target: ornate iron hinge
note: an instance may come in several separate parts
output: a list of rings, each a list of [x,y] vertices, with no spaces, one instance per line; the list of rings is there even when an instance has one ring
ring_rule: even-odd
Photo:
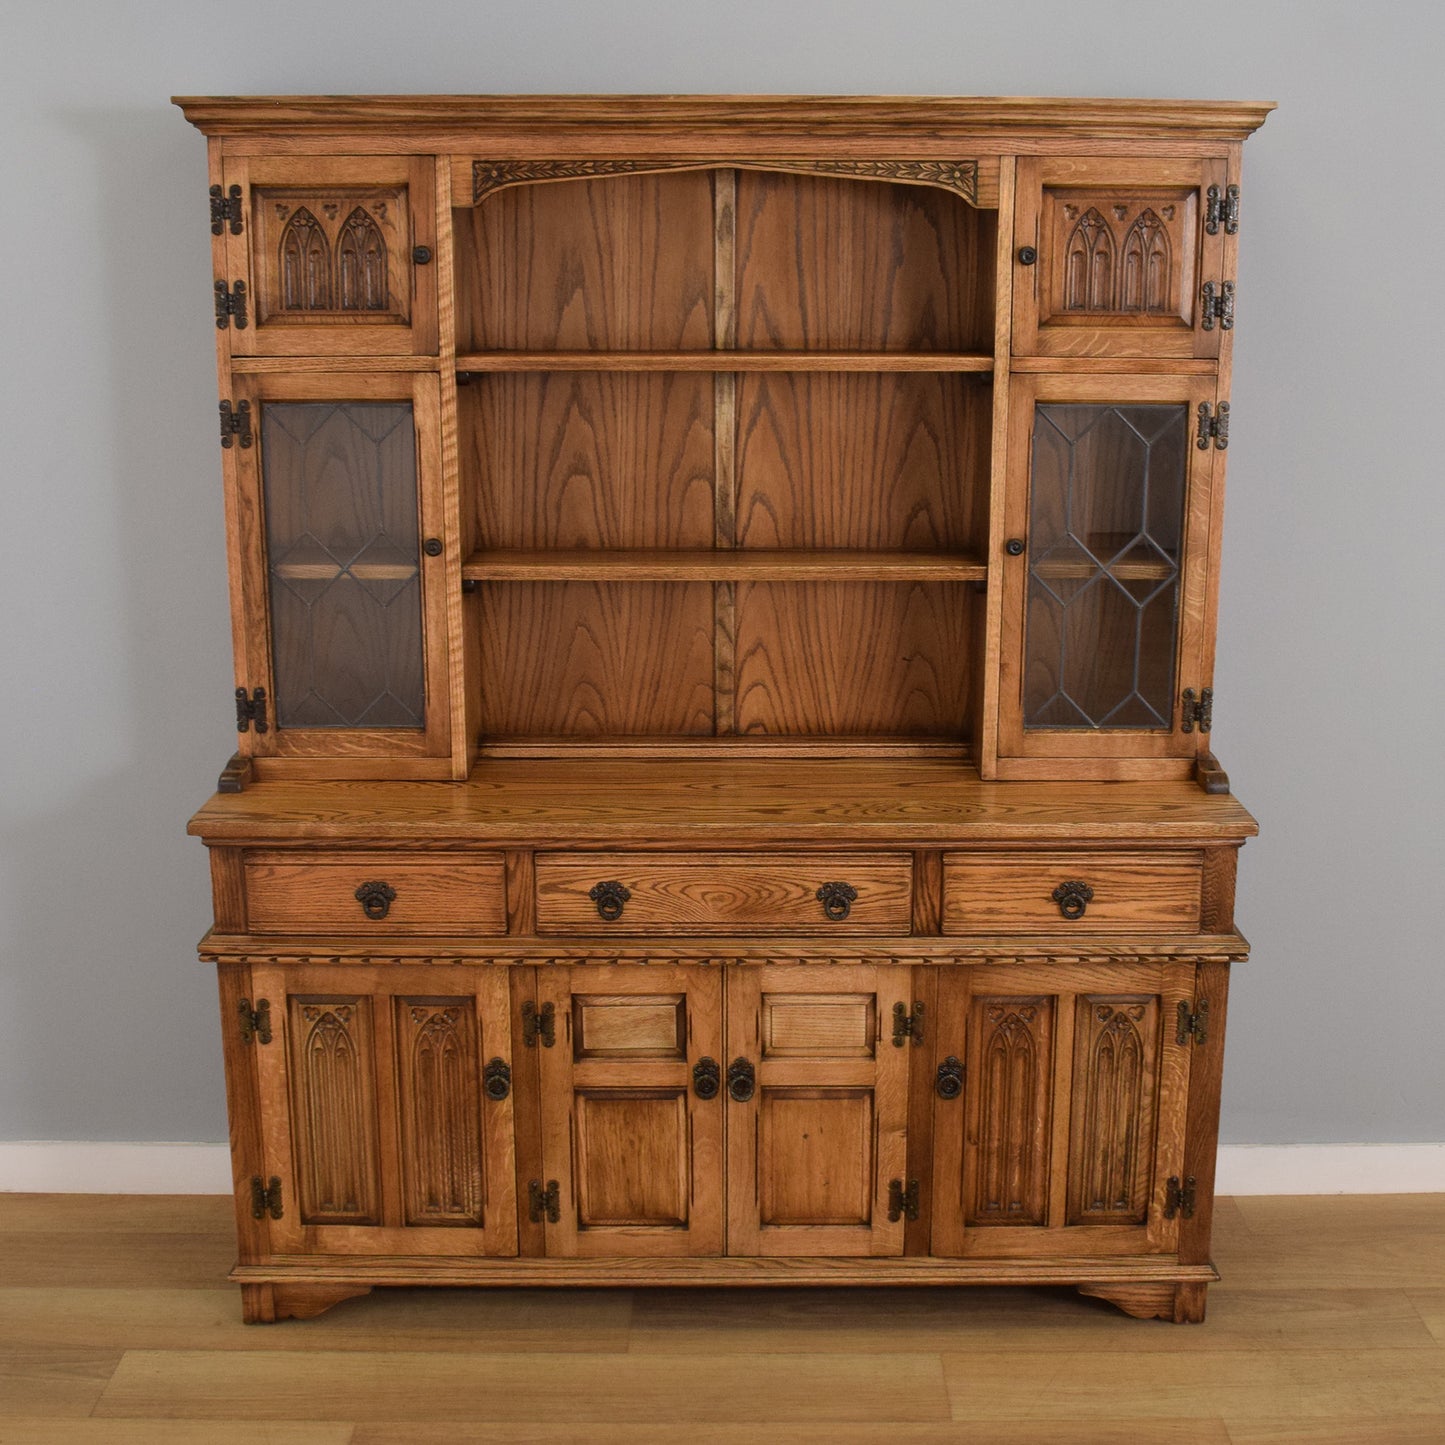
[[[1231,184],[1224,188],[1223,193],[1218,185],[1210,185],[1206,190],[1205,229],[1209,235],[1217,234],[1222,224],[1226,234],[1233,235],[1238,233],[1240,212],[1240,189],[1238,185]]]
[[[1176,1041],[1180,1045],[1188,1044],[1191,1040],[1198,1046],[1207,1042],[1209,1006],[1207,999],[1199,1001],[1197,1008],[1191,1011],[1189,1004],[1183,1000],[1178,1003]]]
[[[224,280],[215,280],[214,287],[216,323],[217,329],[227,329],[233,319],[237,330],[246,329],[248,324],[246,283],[239,280],[230,288]]]
[[[915,1179],[907,1180],[906,1188],[902,1180],[894,1179],[889,1182],[888,1191],[888,1220],[894,1223],[905,1217],[910,1221],[918,1220],[920,1211],[920,1199],[919,1182]]]
[[[242,998],[238,1004],[238,1013],[241,1021],[240,1034],[242,1044],[249,1044],[254,1040],[263,1046],[272,1042],[272,1034],[270,1016],[270,1005],[267,999],[259,999],[253,1009],[248,999]]]
[[[1198,449],[1207,450],[1212,442],[1216,450],[1227,450],[1229,437],[1230,403],[1222,401],[1212,413],[1209,403],[1201,401],[1198,405],[1196,443]]]
[[[1205,281],[1201,287],[1202,307],[1202,319],[1201,326],[1204,331],[1212,331],[1217,321],[1221,330],[1228,331],[1234,329],[1235,309],[1235,282],[1225,280],[1217,287],[1213,281]]]
[[[528,1183],[529,1217],[533,1223],[540,1223],[544,1220],[554,1224],[560,1222],[560,1192],[558,1180],[549,1180],[544,1188],[540,1181],[533,1179]]]
[[[220,236],[228,222],[232,235],[241,235],[243,230],[242,217],[242,191],[239,185],[233,184],[226,193],[218,183],[209,187],[211,233]]]
[[[1213,692],[1212,688],[1203,688],[1197,694],[1193,688],[1185,688],[1181,696],[1180,730],[1187,734],[1193,732],[1196,728],[1202,733],[1209,733],[1212,728],[1212,716]]]
[[[243,733],[253,726],[258,735],[268,732],[267,701],[266,689],[258,687],[249,695],[244,687],[237,687],[235,693],[237,732]]]
[[[283,1216],[282,1189],[281,1179],[273,1175],[269,1181],[269,1187],[258,1175],[251,1178],[252,1217],[259,1220],[269,1215],[273,1220],[280,1220]]]
[[[249,449],[253,444],[250,401],[243,400],[233,406],[229,400],[221,400],[219,404],[220,440],[222,448],[229,450],[238,439],[242,449]]]
[[[1185,1219],[1192,1218],[1195,1210],[1196,1198],[1196,1181],[1194,1176],[1187,1177],[1181,1186],[1181,1180],[1175,1175],[1167,1179],[1164,1214],[1165,1219],[1173,1219],[1177,1215]]]
[[[893,1010],[892,1042],[895,1047],[902,1048],[906,1040],[911,1040],[914,1045],[922,1045],[924,1038],[924,1023],[925,1007],[922,1002],[914,1001],[911,1010],[902,1002],[895,1003]]]
[[[540,1039],[542,1047],[552,1048],[555,1044],[555,1005],[550,1002],[543,1003],[539,1009],[530,999],[522,1003],[523,1042],[526,1047],[536,1048]]]

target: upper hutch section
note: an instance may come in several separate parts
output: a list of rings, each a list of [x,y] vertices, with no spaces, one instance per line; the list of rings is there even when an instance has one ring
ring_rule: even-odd
[[[1242,144],[1271,107],[1228,103],[950,99],[595,97],[281,97],[178,100],[210,142],[214,295],[233,584],[240,748],[263,775],[462,777],[482,754],[949,756],[972,759],[985,777],[1187,777],[1207,757]]]

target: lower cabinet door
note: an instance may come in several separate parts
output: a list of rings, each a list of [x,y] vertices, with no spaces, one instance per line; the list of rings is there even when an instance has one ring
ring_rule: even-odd
[[[673,967],[584,966],[543,968],[537,975],[538,1010],[552,1012],[551,1046],[539,1049],[544,1180],[526,1181],[523,1205],[544,1221],[548,1256],[717,1255],[723,1250],[723,983],[721,970],[701,965]]]
[[[894,1044],[895,1005],[909,1015],[911,970],[900,966],[758,964],[729,969],[727,1008],[728,1253],[742,1255],[896,1255],[902,1252],[905,1213],[907,1096],[910,1046],[902,1032]]]
[[[1192,1000],[1193,965],[1144,962],[1124,965],[992,966],[947,970],[938,977],[936,1047],[940,1066],[935,1091],[934,1168],[931,1248],[934,1255],[991,1257],[1129,1255],[1176,1251],[1179,1222],[1168,1195],[1182,1163],[1190,1059],[1188,1045],[1176,1041],[1178,1004]]]
[[[267,1175],[264,1186],[279,1180],[280,1194],[264,1203],[272,1216],[271,1239],[277,1252],[436,1255],[508,1255],[517,1253],[508,981],[505,969],[443,967],[279,966],[253,967],[252,988],[269,1013],[269,1040],[255,1039]]]

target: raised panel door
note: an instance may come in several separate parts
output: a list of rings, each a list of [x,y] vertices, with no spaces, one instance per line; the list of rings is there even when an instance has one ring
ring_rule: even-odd
[[[728,1253],[746,1255],[897,1255],[903,1248],[904,1214],[890,1199],[890,1184],[906,1187],[907,1093],[911,1043],[893,1036],[894,1007],[911,1008],[911,969],[837,963],[822,967],[752,964],[731,969],[728,979],[727,1102],[728,1164]]]
[[[241,226],[226,225],[227,284],[245,287],[240,311],[216,321],[229,332],[231,353],[238,356],[436,354],[438,342],[434,165],[430,157],[236,157],[227,158],[223,171],[225,189],[240,200]]]
[[[276,967],[253,968],[254,998],[268,1002],[272,1037],[255,1041],[268,1176],[282,1180],[282,1214],[270,1224],[272,1247],[280,1251],[355,1254],[505,1255],[517,1252],[511,1087],[509,987],[506,972],[442,967]]]
[[[1178,1219],[1168,1202],[1168,1181],[1181,1173],[1190,1048],[1175,1035],[1177,1004],[1192,999],[1193,966],[1176,962],[1126,965],[988,966],[940,975],[935,1048],[962,1086],[935,1089],[932,1253],[943,1256],[1124,1255],[1173,1252],[1178,1244]]]
[[[1226,227],[1236,224],[1223,160],[1026,157],[1018,162],[1015,218],[1013,348],[1015,355],[1206,358],[1219,356],[1222,336],[1233,326],[1233,278],[1223,275]]]
[[[682,967],[577,966],[548,968],[538,973],[537,1004],[552,1017],[551,1044],[539,1039],[544,1179],[524,1181],[524,1204],[544,1227],[546,1253],[553,1256],[684,1255],[723,1253],[723,1095],[717,1086],[723,1050],[721,973],[701,964]]]

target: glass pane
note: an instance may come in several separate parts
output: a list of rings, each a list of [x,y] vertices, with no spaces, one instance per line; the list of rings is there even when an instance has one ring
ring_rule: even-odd
[[[290,728],[421,728],[424,721],[423,655],[416,456],[411,403],[267,403],[262,410],[261,437],[277,725]]]
[[[1050,405],[1037,406],[1033,439],[1023,709],[1026,729],[1166,729],[1171,725],[1188,446],[1188,408],[1182,405]]]

